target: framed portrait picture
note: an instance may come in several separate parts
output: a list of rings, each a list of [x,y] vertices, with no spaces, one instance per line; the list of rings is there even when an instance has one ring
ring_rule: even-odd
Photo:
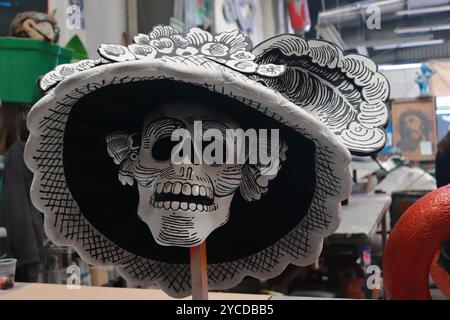
[[[406,159],[413,160],[433,160],[436,152],[436,117],[435,102],[434,98],[423,98],[412,100],[398,100],[392,102],[392,116],[394,145],[401,150],[402,154]]]

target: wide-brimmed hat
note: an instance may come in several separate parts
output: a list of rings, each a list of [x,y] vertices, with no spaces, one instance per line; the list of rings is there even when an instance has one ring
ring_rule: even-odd
[[[143,284],[155,283],[172,296],[185,296],[190,294],[189,254],[187,248],[159,245],[136,213],[139,202],[138,186],[133,181],[133,165],[139,145],[134,144],[132,137],[141,133],[149,113],[166,101],[199,101],[237,121],[242,128],[277,128],[288,149],[282,149],[282,165],[276,177],[261,184],[245,175],[232,201],[228,221],[209,235],[207,240],[209,285],[211,289],[225,289],[237,285],[246,275],[264,279],[276,276],[290,263],[300,266],[312,264],[319,256],[324,238],[337,230],[340,218],[340,202],[348,197],[352,185],[348,167],[352,154],[373,155],[385,145],[386,136],[383,129],[388,119],[386,103],[389,97],[389,85],[371,60],[360,55],[344,55],[336,45],[320,40],[307,41],[295,35],[277,36],[252,48],[251,40],[237,31],[225,32],[215,36],[196,28],[183,33],[174,27],[157,26],[147,35],[139,34],[131,46],[108,44],[99,46],[100,60],[87,60],[60,66],[42,78],[40,85],[47,94],[31,109],[28,119],[30,134],[25,156],[27,165],[34,173],[31,195],[34,205],[45,214],[45,226],[48,237],[58,244],[73,246],[88,263],[115,265],[127,280]]]

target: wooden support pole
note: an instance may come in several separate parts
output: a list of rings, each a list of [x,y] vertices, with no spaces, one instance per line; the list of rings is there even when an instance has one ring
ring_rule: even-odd
[[[192,247],[189,249],[190,251],[191,277],[192,297],[193,300],[208,300],[208,283],[207,264],[206,245],[205,241],[198,246]]]

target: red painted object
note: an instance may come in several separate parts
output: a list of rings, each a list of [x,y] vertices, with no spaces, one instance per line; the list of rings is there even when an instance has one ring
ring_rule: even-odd
[[[428,279],[433,259],[443,242],[450,234],[450,184],[426,195],[409,208],[397,223],[392,231],[385,249],[383,268],[384,282],[386,293],[388,299],[405,299],[426,300],[431,299],[428,286]],[[445,278],[440,277],[438,285],[443,288],[443,294],[447,294],[444,289],[449,287],[450,276]],[[434,271],[440,266],[434,266]]]
[[[292,0],[288,2],[287,6],[290,14],[291,22],[293,29],[297,31],[309,31],[311,24],[309,9],[307,0]]]
[[[440,255],[440,251],[438,250],[433,259],[430,272],[433,279],[437,286],[448,299],[450,299],[450,275],[439,265],[438,260]]]

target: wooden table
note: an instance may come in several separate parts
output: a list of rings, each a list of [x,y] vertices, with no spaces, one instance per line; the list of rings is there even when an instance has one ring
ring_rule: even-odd
[[[47,284],[37,283],[15,283],[15,288],[7,290],[0,290],[0,300],[191,300],[191,297],[180,299],[171,298],[162,291],[155,289],[116,288],[81,286],[80,290],[75,289],[69,290],[66,285]],[[309,297],[279,296],[250,294],[222,293],[216,292],[209,292],[209,300],[252,300],[256,301],[279,300],[331,300],[326,298]]]
[[[391,196],[383,194],[362,194],[360,195],[352,195],[348,205],[342,206],[342,215],[341,224],[334,234],[328,238],[330,241],[344,244],[357,242],[362,243],[369,243],[381,226],[382,242],[382,248],[384,248],[387,238],[387,221],[386,217],[391,201]]]
[[[170,300],[174,299],[166,295],[163,291],[154,289],[115,288],[81,286],[80,289],[70,289],[65,285],[33,283],[15,283],[15,288],[8,290],[0,290],[0,300]],[[268,300],[272,297],[268,295],[235,294],[229,293],[217,293],[211,292],[208,297],[212,300]],[[191,300],[189,296],[186,300]]]

